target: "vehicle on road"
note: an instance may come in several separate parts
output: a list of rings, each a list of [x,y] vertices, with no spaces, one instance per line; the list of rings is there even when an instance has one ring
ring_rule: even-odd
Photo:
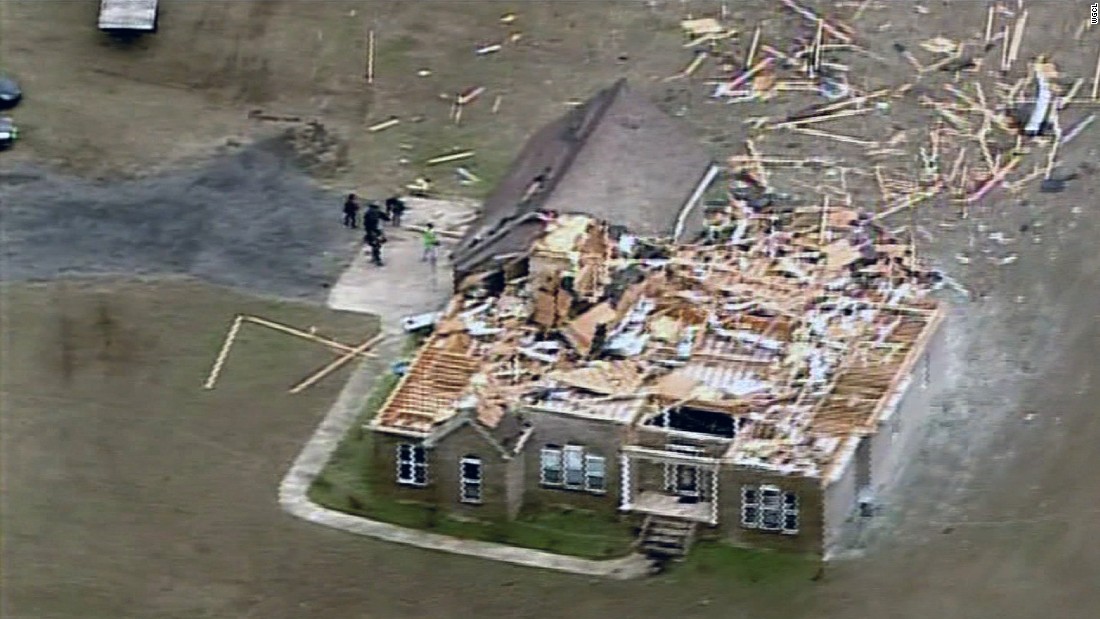
[[[10,117],[0,117],[0,150],[7,150],[13,146],[18,136],[18,129]]]
[[[23,93],[20,87],[16,81],[8,76],[0,75],[0,109],[6,109],[14,107],[21,101]]]
[[[132,35],[155,32],[157,28],[158,6],[158,0],[101,0],[98,22],[98,28],[102,31],[117,35]]]

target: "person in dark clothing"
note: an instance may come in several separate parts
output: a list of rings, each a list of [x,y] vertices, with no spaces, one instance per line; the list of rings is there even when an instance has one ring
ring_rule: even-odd
[[[352,193],[348,195],[343,207],[344,218],[343,219],[343,226],[350,228],[357,228],[357,218],[360,207],[358,203],[356,194]]]
[[[368,204],[363,216],[363,225],[364,229],[367,233],[374,232],[381,234],[381,222],[389,218],[382,212],[377,203],[372,202]]]
[[[381,230],[376,228],[373,229],[369,228],[365,231],[364,238],[364,242],[368,247],[371,254],[371,262],[377,266],[383,266],[382,253],[382,247],[386,240],[385,236]]]
[[[391,223],[394,227],[399,227],[401,224],[401,219],[403,214],[407,208],[405,202],[398,196],[392,196],[385,201],[386,214],[389,216]]]

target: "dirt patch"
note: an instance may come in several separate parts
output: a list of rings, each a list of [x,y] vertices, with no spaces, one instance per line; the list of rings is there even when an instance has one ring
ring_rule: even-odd
[[[295,152],[298,164],[318,178],[332,178],[347,170],[348,160],[348,148],[347,141],[330,131],[320,121],[311,121],[287,131],[287,138]]]
[[[0,230],[3,236],[4,261],[0,266],[0,280],[49,279],[63,275],[114,273],[169,273],[197,275],[207,280],[279,296],[322,299],[358,244],[357,234],[339,226],[341,197],[316,189],[292,160],[293,152],[283,139],[272,139],[220,157],[199,168],[118,183],[87,181],[31,166],[20,166],[2,173],[0,185]]]

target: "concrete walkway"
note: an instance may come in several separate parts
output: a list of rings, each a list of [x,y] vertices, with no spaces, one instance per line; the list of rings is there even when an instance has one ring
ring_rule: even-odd
[[[330,292],[328,304],[333,309],[374,314],[384,320],[395,324],[405,315],[434,311],[444,306],[452,291],[450,266],[446,258],[446,247],[442,248],[434,271],[427,262],[420,262],[422,247],[419,235],[411,231],[386,228],[388,241],[383,248],[383,267],[371,265],[369,252],[358,251],[349,266],[340,276]]]
[[[279,503],[284,511],[299,518],[352,533],[423,548],[584,575],[623,579],[636,578],[648,574],[649,562],[639,554],[611,560],[590,560],[494,543],[461,539],[385,523],[324,508],[308,499],[308,489],[327,463],[340,442],[357,420],[361,407],[380,377],[376,360],[367,360],[356,368],[334,404],[291,467],[279,486]],[[441,260],[435,286],[425,285],[430,272],[428,265],[419,262],[419,244],[410,231],[390,232],[385,267],[373,267],[363,255],[357,256],[332,290],[328,304],[335,309],[376,314],[380,316],[385,337],[377,347],[378,359],[394,359],[399,352],[403,338],[398,322],[404,315],[439,310],[451,293],[450,273]]]
[[[334,309],[375,314],[385,320],[397,320],[407,315],[434,311],[443,307],[452,292],[451,271],[447,255],[451,239],[445,236],[440,237],[443,242],[435,269],[421,260],[422,246],[419,233],[406,229],[384,227],[388,241],[383,247],[383,267],[370,264],[369,252],[359,251],[331,290],[327,305]],[[476,212],[477,204],[466,201],[431,200],[411,197],[406,199],[409,209],[402,223],[407,226],[420,226],[432,221],[438,230],[453,230],[461,228]]]

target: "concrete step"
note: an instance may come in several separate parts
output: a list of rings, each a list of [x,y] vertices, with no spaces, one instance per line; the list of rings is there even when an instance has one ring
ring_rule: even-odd
[[[686,550],[680,547],[671,547],[644,543],[641,548],[646,554],[670,557],[681,557],[686,554]]]

